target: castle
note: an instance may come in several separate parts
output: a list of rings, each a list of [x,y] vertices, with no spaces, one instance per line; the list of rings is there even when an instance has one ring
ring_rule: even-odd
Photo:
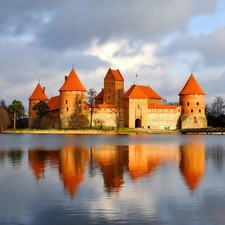
[[[96,110],[93,114],[93,120],[101,120],[105,126],[116,126],[115,112],[113,111],[120,100],[122,101],[123,109],[124,126],[130,128],[141,127],[153,129],[167,130],[191,128],[203,128],[207,126],[207,120],[205,114],[205,94],[192,73],[179,94],[179,105],[162,105],[162,97],[159,95],[149,86],[134,84],[126,91],[124,93],[124,78],[118,69],[116,70],[109,68],[104,79],[104,87],[97,95],[95,99],[95,104]],[[59,95],[52,97],[49,99],[45,93],[45,88],[38,83],[35,89],[29,98],[29,127],[32,127],[33,122],[37,116],[35,111],[32,109],[35,104],[42,100],[48,104],[50,111],[50,116],[49,127],[58,128],[70,128],[70,116],[74,113],[75,107],[75,96],[79,95],[83,101],[86,101],[87,91],[80,80],[73,67],[68,76],[65,76],[65,80],[59,91]],[[89,105],[87,103],[87,110],[91,110]],[[122,95],[118,95],[117,93],[123,93]]]

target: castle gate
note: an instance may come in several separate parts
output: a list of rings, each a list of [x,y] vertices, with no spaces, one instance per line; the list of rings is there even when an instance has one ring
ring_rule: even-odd
[[[138,128],[136,127],[141,127],[141,119],[137,118],[136,120],[135,118],[135,127]]]

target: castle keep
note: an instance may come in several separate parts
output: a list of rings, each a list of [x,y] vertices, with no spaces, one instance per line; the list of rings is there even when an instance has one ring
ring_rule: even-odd
[[[112,70],[110,67],[105,76],[103,85],[104,87],[95,99],[95,106],[96,110],[93,116],[93,120],[101,120],[105,126],[116,126],[116,120],[114,110],[118,102],[122,100],[124,119],[124,126],[129,128],[142,127],[153,129],[161,129],[159,130],[170,129],[202,128],[207,126],[207,120],[205,114],[205,94],[192,73],[179,94],[179,105],[162,105],[162,97],[159,95],[149,86],[134,84],[126,91],[124,91],[124,79],[119,70]],[[75,97],[79,95],[82,102],[86,102],[87,91],[80,80],[74,69],[72,69],[69,75],[65,76],[65,80],[59,91],[59,95],[48,98],[45,93],[45,88],[41,87],[39,82],[34,91],[29,98],[29,127],[32,127],[33,122],[37,116],[35,111],[32,109],[35,104],[42,100],[46,102],[50,109],[50,116],[49,127],[58,128],[70,128],[69,118],[75,112]],[[90,110],[90,106],[86,103],[86,111]],[[118,95],[118,93],[122,93],[122,95]]]

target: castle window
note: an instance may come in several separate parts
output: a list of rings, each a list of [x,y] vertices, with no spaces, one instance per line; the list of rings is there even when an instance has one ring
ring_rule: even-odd
[[[188,107],[189,106],[189,102],[187,102]]]
[[[110,93],[110,88],[109,91]]]
[[[191,109],[191,113],[193,113],[193,109]]]
[[[201,109],[199,109],[199,113],[201,113]]]
[[[66,108],[66,111],[69,111],[69,108]]]
[[[68,102],[66,99],[65,101],[66,105]]]
[[[108,96],[108,99],[110,99],[110,96]]]
[[[198,105],[199,105],[199,102],[195,103]]]

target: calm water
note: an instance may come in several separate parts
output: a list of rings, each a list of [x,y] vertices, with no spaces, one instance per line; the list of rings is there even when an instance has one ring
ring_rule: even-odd
[[[202,224],[206,225],[225,224],[225,170],[224,166],[225,152],[225,136],[221,135],[117,135],[78,135],[0,134],[0,224],[29,225],[45,225],[98,224],[148,224],[195,225]]]

